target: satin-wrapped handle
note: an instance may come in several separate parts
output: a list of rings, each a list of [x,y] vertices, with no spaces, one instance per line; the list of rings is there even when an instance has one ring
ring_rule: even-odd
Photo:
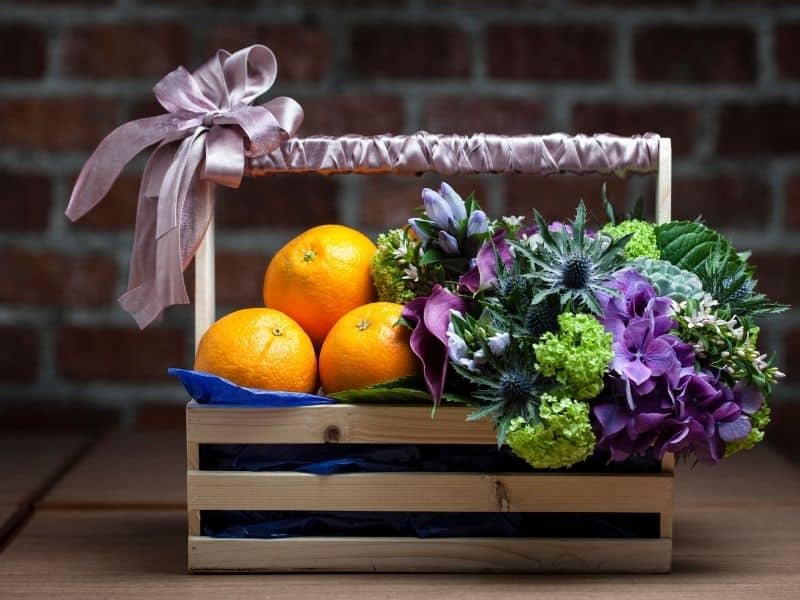
[[[338,137],[316,136],[290,139],[270,153],[249,158],[245,174],[255,177],[278,173],[312,173],[333,174],[342,173],[415,175],[426,172],[435,172],[444,176],[481,173],[521,173],[545,175],[557,173],[614,173],[621,176],[627,173],[650,173],[658,170],[660,136],[652,133],[628,137],[607,134],[585,135],[571,135],[560,133],[545,135],[520,135],[510,136],[490,134],[458,135],[442,135],[420,132],[410,135],[395,135],[387,134],[371,136],[347,135]]]

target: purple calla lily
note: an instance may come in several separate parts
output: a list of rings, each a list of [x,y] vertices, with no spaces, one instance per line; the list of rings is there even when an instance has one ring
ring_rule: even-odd
[[[455,295],[442,286],[437,284],[433,289],[430,296],[417,298],[405,305],[401,315],[413,329],[410,339],[411,349],[423,364],[423,373],[427,388],[433,399],[435,405],[439,404],[443,393],[448,363],[448,344],[447,331],[450,321],[451,310],[464,314],[469,308],[470,303],[468,299]]]
[[[474,266],[459,278],[459,289],[474,294],[497,283],[497,268],[498,258],[507,267],[511,266],[513,259],[511,248],[505,236],[505,231],[499,231],[479,249]]]

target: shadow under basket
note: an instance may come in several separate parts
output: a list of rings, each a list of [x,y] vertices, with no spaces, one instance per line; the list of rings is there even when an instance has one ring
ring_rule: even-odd
[[[187,407],[188,495],[189,527],[188,552],[190,572],[288,572],[297,571],[392,572],[613,572],[658,573],[670,571],[672,542],[673,460],[645,460],[607,467],[601,455],[565,471],[536,471],[497,445],[490,422],[465,422],[469,408],[439,407],[433,420],[428,406],[332,405],[295,408],[216,407],[190,402]]]

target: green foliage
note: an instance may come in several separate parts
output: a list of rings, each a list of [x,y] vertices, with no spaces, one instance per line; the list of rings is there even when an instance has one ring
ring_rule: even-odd
[[[757,281],[753,278],[755,269],[747,263],[746,254],[738,254],[727,240],[718,233],[697,222],[677,221],[656,226],[656,236],[662,259],[697,275],[701,281],[705,291],[711,294],[720,306],[720,311],[744,318],[754,317],[782,312],[789,307],[769,301],[766,296],[755,291]]]
[[[381,383],[365,388],[344,391],[328,394],[329,398],[345,403],[401,403],[410,404],[421,403],[430,404],[431,396],[424,388],[424,380],[419,376],[414,375],[392,381]]]
[[[533,346],[536,359],[536,368],[545,376],[552,377],[563,386],[563,393],[578,400],[593,398],[599,394],[603,387],[603,377],[613,356],[612,347],[612,335],[606,331],[593,315],[585,314],[563,313],[558,317],[559,333],[548,332],[541,337],[541,341]]]
[[[648,222],[640,220],[625,220],[616,225],[608,224],[601,229],[601,232],[609,235],[612,239],[617,240],[627,235],[631,236],[625,247],[624,254],[629,259],[634,259],[640,257],[655,259],[660,259],[660,252],[657,245],[654,225]]]
[[[514,453],[536,468],[555,468],[568,467],[589,457],[593,453],[596,441],[591,427],[588,404],[568,398],[559,398],[546,393],[541,396],[539,410],[540,422],[530,424],[521,418],[514,419],[509,428],[507,443]]]

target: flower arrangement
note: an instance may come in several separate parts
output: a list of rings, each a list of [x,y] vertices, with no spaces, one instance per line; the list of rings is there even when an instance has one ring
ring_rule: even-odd
[[[443,401],[466,403],[475,409],[468,419],[491,418],[500,444],[505,444],[535,468],[565,468],[603,450],[613,462],[644,455],[660,457],[669,452],[710,464],[761,441],[769,418],[768,400],[774,384],[783,376],[772,360],[757,349],[758,319],[787,309],[757,292],[753,269],[746,253],[738,253],[724,237],[701,223],[682,221],[656,225],[641,219],[641,204],[621,220],[602,190],[608,223],[596,230],[588,229],[586,210],[581,201],[573,221],[547,223],[536,210],[530,223],[514,215],[491,220],[471,195],[464,198],[445,182],[439,190],[423,189],[420,215],[409,220],[406,226],[380,234],[372,274],[381,300],[403,303],[402,322],[411,329],[410,346],[422,363],[425,386],[436,407]]]

